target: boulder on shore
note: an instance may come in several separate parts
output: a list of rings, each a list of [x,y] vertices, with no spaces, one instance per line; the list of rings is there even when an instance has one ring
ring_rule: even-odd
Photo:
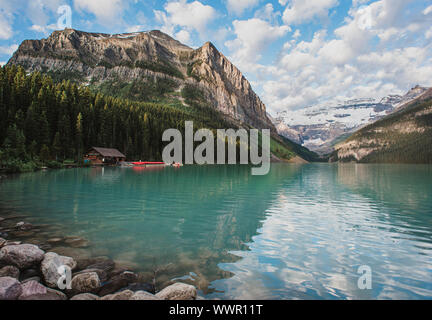
[[[129,300],[134,294],[135,293],[130,290],[123,290],[125,291],[118,292],[114,294],[110,294],[102,297],[101,300]]]
[[[87,293],[82,293],[84,294],[79,294],[72,297],[70,300],[83,301],[98,300],[99,298],[99,297],[93,294]]]
[[[3,263],[9,265],[13,265],[21,269],[26,269],[38,264],[43,260],[44,256],[44,252],[35,245],[27,244],[22,244],[18,245],[8,245],[4,247],[0,250],[0,264]]]
[[[72,278],[71,287],[72,285],[72,291],[76,293],[88,293],[98,291],[96,290],[100,288],[101,284],[98,274],[95,272],[87,272],[89,273],[84,273],[76,275]]]
[[[110,280],[103,284],[98,293],[100,296],[104,296],[118,291],[119,290],[128,286],[129,284],[134,283],[137,281],[138,277],[135,273],[129,271],[125,271],[111,278]]]
[[[156,296],[148,292],[144,291],[138,291],[128,300],[162,300],[162,298]]]
[[[6,266],[0,269],[0,277],[11,277],[17,279],[19,279],[20,274],[20,270],[17,267],[13,266]]]
[[[61,256],[53,252],[49,252],[45,254],[45,255],[43,260],[41,264],[41,270],[45,280],[45,282],[49,287],[54,288],[58,287],[58,281],[62,275],[57,270],[62,266],[70,267],[71,271],[75,268],[77,264],[72,257]]]
[[[22,291],[23,290],[21,285],[17,279],[10,277],[1,277],[0,280],[0,300],[15,300],[21,295]]]
[[[169,286],[164,289],[155,295],[155,296],[164,300],[195,300],[197,296],[197,291],[195,287],[191,285],[189,285],[182,283],[176,283],[174,284]]]
[[[22,284],[22,294],[19,296],[19,300],[66,300],[67,298],[65,294],[59,291],[54,290],[46,287],[39,283],[35,281],[29,281]]]

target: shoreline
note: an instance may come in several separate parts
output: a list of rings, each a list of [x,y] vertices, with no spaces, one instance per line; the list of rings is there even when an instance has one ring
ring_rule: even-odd
[[[62,252],[56,252],[55,246],[69,246],[70,252],[76,249],[88,247],[88,240],[76,236],[48,237],[40,240],[36,237],[31,240],[27,239],[36,234],[47,235],[47,225],[35,225],[23,221],[24,216],[20,215],[13,216],[0,216],[0,300],[191,300],[204,299],[197,295],[197,290],[194,286],[180,282],[168,281],[172,283],[158,291],[156,287],[156,273],[151,282],[145,279],[144,273],[137,272],[105,256],[95,257],[91,255],[84,257],[69,255],[61,255]],[[63,266],[71,270],[69,288],[60,289],[62,276],[68,278],[68,273],[60,274],[58,268]]]

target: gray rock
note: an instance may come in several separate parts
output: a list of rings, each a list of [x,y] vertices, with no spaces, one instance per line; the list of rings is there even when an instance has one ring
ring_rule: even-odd
[[[59,291],[54,290],[46,287],[39,283],[35,281],[28,281],[22,285],[22,293],[19,297],[19,300],[65,300],[67,299],[66,295]]]
[[[23,279],[21,283],[23,284],[27,282],[32,281],[41,282],[41,278],[37,276],[33,276],[35,277],[28,278],[24,280]]]
[[[129,271],[125,271],[115,276],[105,283],[102,286],[98,293],[99,293],[100,296],[104,296],[115,292],[128,286],[129,284],[134,283],[137,281],[138,277],[135,273]]]
[[[21,295],[22,291],[23,290],[21,285],[17,279],[10,277],[1,277],[0,280],[0,300],[15,300]]]
[[[115,267],[115,265],[114,261],[107,259],[105,260],[103,260],[96,263],[91,264],[86,267],[86,269],[97,269],[105,271],[108,275]]]
[[[80,271],[74,274],[76,275],[84,273],[95,272],[97,273],[101,282],[104,282],[108,280],[108,276],[106,272],[104,270],[96,269],[87,269]]]
[[[137,291],[139,292],[135,292],[135,294],[128,300],[162,300],[162,299],[148,292],[144,291]]]
[[[62,256],[52,252],[45,253],[45,255],[43,260],[41,264],[41,271],[43,275],[45,282],[48,286],[48,287],[55,288],[57,287],[59,278],[63,275],[58,273],[58,269],[62,266],[66,266],[73,270],[77,265],[73,258]]]
[[[16,224],[15,229],[23,231],[27,231],[33,229],[33,225],[29,223],[21,222],[20,222]]]
[[[129,300],[135,293],[129,290],[125,290],[114,294],[107,295],[101,298],[101,300]]]
[[[17,267],[13,266],[6,266],[0,269],[0,277],[11,277],[17,279],[19,279],[20,274],[20,270]]]
[[[2,262],[9,265],[13,265],[21,269],[25,269],[38,264],[43,260],[44,256],[44,251],[40,250],[37,246],[28,244],[23,244],[21,245],[8,245],[4,247],[0,250],[0,263]]]
[[[141,291],[145,291],[150,293],[155,294],[155,290],[154,285],[147,283],[132,283],[125,287],[125,290],[130,290],[134,292]]]
[[[182,283],[176,283],[174,284],[169,286],[164,289],[155,295],[164,300],[195,300],[197,296],[197,291],[195,287],[191,285],[189,285]]]
[[[87,273],[84,273],[76,275],[72,278],[71,287],[72,285],[72,291],[76,293],[85,293],[94,292],[100,288],[101,284],[98,274],[95,272],[91,272]]]
[[[87,293],[82,293],[84,294],[79,294],[72,297],[70,300],[83,301],[98,300],[99,298],[99,296],[93,294]]]

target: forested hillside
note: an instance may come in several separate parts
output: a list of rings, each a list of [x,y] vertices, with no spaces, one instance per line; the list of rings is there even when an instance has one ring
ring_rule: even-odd
[[[332,155],[330,161],[355,161],[365,163],[410,163],[421,164],[432,163],[432,89],[429,89],[426,93],[407,106],[395,113],[362,129],[357,132],[344,142],[336,146],[336,150]]]
[[[167,128],[176,128],[183,132],[185,121],[194,121],[194,129],[205,128],[238,128],[237,124],[229,122],[216,110],[206,107],[200,97],[200,93],[187,87],[181,93],[188,104],[188,108],[163,104],[137,102],[103,95],[92,91],[87,87],[68,81],[56,83],[48,76],[35,72],[27,76],[23,68],[14,66],[0,68],[0,166],[4,169],[14,172],[33,170],[42,164],[49,166],[58,166],[66,159],[79,162],[88,148],[96,146],[117,148],[126,154],[129,159],[161,160],[161,154],[163,149],[162,134]],[[279,144],[275,154],[284,160],[295,156],[295,152],[289,148]],[[272,144],[276,143],[273,138]]]

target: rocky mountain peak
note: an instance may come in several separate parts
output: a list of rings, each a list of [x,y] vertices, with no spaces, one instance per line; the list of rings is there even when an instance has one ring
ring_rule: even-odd
[[[237,68],[210,42],[195,50],[187,46],[158,30],[119,34],[92,33],[71,29],[67,29],[60,31],[55,31],[47,39],[35,40],[25,40],[7,64],[22,65],[28,72],[37,71],[73,74],[80,83],[97,83],[102,84],[108,81],[113,81],[129,83],[133,81],[153,81],[158,78],[170,79],[175,82],[180,90],[187,85],[192,85],[204,92],[207,103],[231,118],[258,128],[269,128],[276,132],[275,128],[267,116],[265,106],[253,90],[249,82]]]

